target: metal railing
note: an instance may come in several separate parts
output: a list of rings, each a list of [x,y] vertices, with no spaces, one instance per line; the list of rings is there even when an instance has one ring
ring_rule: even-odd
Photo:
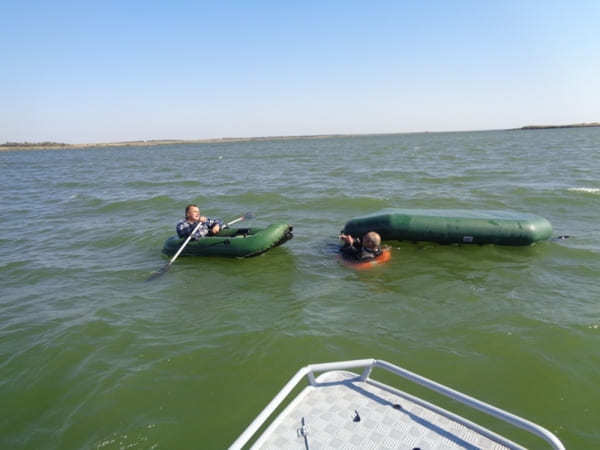
[[[372,359],[363,359],[328,363],[312,364],[301,368],[286,384],[244,431],[231,445],[229,449],[241,449],[264,423],[274,411],[306,375],[309,383],[314,386],[320,385],[315,379],[314,373],[357,368],[365,368],[360,377],[361,380],[382,387],[388,387],[370,378],[371,371],[376,367],[381,368],[452,399],[538,436],[546,441],[556,450],[566,450],[559,439],[550,431],[532,422],[431,380],[385,361]],[[450,413],[453,419],[459,419],[468,426],[474,426],[481,430],[488,431],[463,418]],[[422,403],[432,406],[444,415],[449,415],[447,412],[422,400]],[[493,433],[486,433],[494,437],[499,437]]]

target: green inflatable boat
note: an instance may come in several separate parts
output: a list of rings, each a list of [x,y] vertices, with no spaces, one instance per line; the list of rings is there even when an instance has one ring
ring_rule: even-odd
[[[206,256],[245,257],[256,256],[284,243],[293,237],[292,231],[293,227],[287,224],[273,224],[265,228],[227,228],[223,230],[216,236],[209,236],[196,240],[191,240],[180,255]],[[179,249],[185,240],[173,235],[165,242],[162,252],[172,257]]]
[[[550,238],[552,234],[552,227],[549,221],[542,217],[532,214],[502,211],[464,210],[427,210],[396,209],[382,211],[372,215],[353,219],[346,223],[342,233],[360,237],[368,231],[374,231],[380,234],[383,240],[429,241],[444,244],[456,243],[514,245],[527,245]]]

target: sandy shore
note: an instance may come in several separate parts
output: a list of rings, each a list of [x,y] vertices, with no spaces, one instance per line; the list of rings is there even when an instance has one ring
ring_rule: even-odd
[[[12,143],[0,144],[0,151],[35,150],[70,149],[86,149],[100,147],[119,147],[148,146],[173,145],[208,144],[234,142],[265,141],[280,140],[311,139],[318,139],[361,136],[392,135],[396,133],[386,133],[382,134],[348,134],[314,135],[284,136],[254,137],[230,138],[199,139],[197,140],[143,140],[101,143],[74,144],[45,142],[43,143]]]

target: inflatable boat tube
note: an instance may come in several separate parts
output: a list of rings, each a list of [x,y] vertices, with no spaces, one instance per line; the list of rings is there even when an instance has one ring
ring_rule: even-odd
[[[228,228],[223,230],[215,236],[209,236],[196,240],[191,240],[180,255],[205,256],[244,257],[255,256],[265,252],[274,247],[282,244],[291,239],[293,227],[287,224],[273,224],[265,228]],[[174,255],[185,241],[177,236],[172,236],[165,242],[162,252],[169,256]]]
[[[358,270],[363,270],[370,269],[378,265],[383,264],[387,262],[391,259],[391,251],[389,247],[384,247],[381,254],[375,258],[371,260],[363,261],[359,261],[340,255],[340,259],[345,266]]]
[[[425,210],[396,209],[382,211],[376,214],[353,219],[347,222],[342,233],[360,237],[369,231],[375,231],[380,234],[383,240],[429,241],[443,244],[458,243],[474,244],[527,245],[550,238],[552,234],[552,227],[549,221],[537,215],[505,211],[461,210]]]

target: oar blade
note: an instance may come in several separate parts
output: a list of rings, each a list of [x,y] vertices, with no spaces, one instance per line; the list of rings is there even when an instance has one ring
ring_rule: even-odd
[[[157,271],[153,272],[146,281],[147,282],[155,279],[161,276],[168,271],[171,265],[171,263],[170,262]]]

